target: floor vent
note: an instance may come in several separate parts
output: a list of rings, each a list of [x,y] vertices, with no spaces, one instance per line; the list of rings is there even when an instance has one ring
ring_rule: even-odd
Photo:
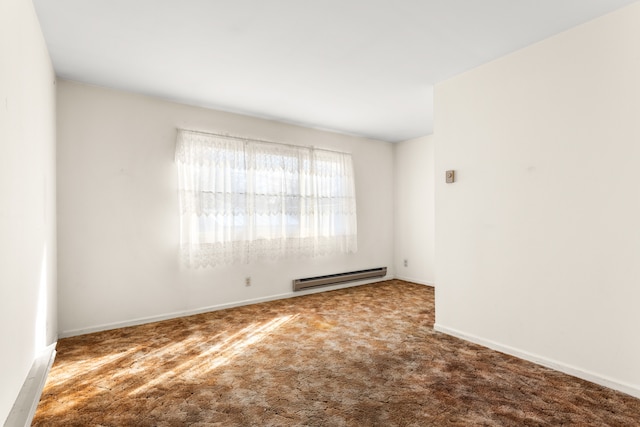
[[[325,286],[342,283],[382,277],[386,276],[387,272],[387,267],[382,267],[380,268],[376,268],[343,273],[305,278],[293,280],[293,287],[294,291],[297,291],[313,287]]]

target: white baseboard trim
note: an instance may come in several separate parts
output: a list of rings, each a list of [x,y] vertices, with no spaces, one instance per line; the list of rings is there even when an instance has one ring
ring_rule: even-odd
[[[382,280],[378,279],[362,281],[355,283],[346,283],[337,285],[327,286],[298,291],[279,294],[263,297],[244,300],[181,311],[174,312],[160,315],[138,318],[127,321],[109,323],[85,328],[67,330],[59,332],[59,338],[64,338],[97,332],[139,325],[194,315],[248,305],[295,297],[334,290],[364,285],[392,279],[394,277],[384,277]]]
[[[32,366],[13,406],[5,422],[4,427],[17,427],[30,426],[35,413],[50,369],[54,361],[56,352],[56,342],[43,350],[34,360]]]
[[[638,386],[626,383],[601,375],[581,369],[577,367],[508,346],[451,328],[435,323],[434,328],[435,330],[461,339],[475,343],[494,350],[520,358],[575,377],[613,389],[630,395],[640,399],[640,387]]]
[[[435,286],[433,282],[426,281],[419,279],[403,276],[395,275],[395,279],[414,283],[433,287]]]

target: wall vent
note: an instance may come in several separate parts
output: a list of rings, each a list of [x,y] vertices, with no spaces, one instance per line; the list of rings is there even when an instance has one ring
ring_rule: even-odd
[[[382,267],[370,269],[320,276],[298,279],[293,280],[293,289],[296,291],[314,287],[325,286],[342,283],[382,277],[386,276],[387,272],[387,267]]]

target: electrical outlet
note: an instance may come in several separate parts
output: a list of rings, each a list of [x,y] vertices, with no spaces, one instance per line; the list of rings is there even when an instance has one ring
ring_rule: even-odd
[[[408,267],[408,260],[406,259],[404,259],[404,263],[403,261],[404,267]]]
[[[250,276],[245,278],[245,286],[251,286],[251,278]]]

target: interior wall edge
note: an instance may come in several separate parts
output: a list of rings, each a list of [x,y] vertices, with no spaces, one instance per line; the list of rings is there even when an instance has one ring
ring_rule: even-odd
[[[36,357],[14,404],[10,412],[4,425],[7,427],[30,426],[34,416],[43,390],[50,370],[55,359],[57,342],[55,342],[41,351]]]
[[[557,361],[552,359],[489,340],[436,323],[433,330],[467,341],[513,356],[593,383],[625,393],[636,398],[640,398],[640,386],[626,383],[615,379],[579,368],[575,366]]]
[[[422,285],[428,286],[435,287],[435,283],[431,281],[428,281],[420,279],[409,277],[407,276],[397,275],[396,274],[395,279],[409,282]]]
[[[303,296],[317,293],[330,291],[376,283],[393,279],[393,276],[387,276],[381,280],[377,279],[364,281],[356,283],[349,283],[293,292],[293,291],[285,293],[215,305],[182,311],[177,311],[160,315],[145,317],[82,328],[63,331],[59,331],[59,339],[66,338],[109,330],[135,326],[183,317],[185,317],[238,307]]]

